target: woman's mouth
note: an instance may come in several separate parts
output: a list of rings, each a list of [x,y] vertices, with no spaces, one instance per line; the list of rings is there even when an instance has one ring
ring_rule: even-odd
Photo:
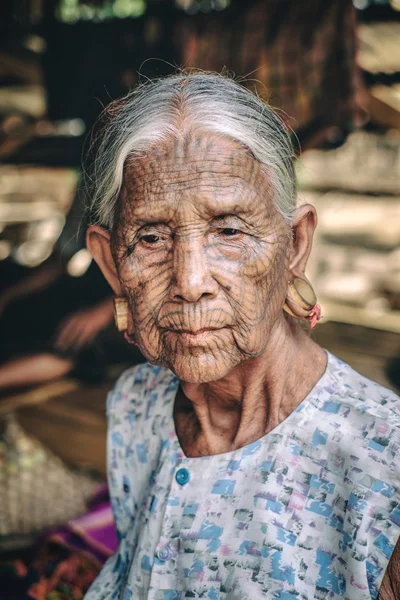
[[[197,330],[168,330],[168,332],[178,336],[181,341],[185,344],[190,345],[202,345],[208,341],[216,332],[221,330],[223,328],[214,328],[210,327],[208,328],[204,328]]]

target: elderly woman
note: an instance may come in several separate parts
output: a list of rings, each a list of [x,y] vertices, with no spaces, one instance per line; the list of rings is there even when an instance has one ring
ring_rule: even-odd
[[[191,598],[235,600],[276,599],[284,600],[337,599],[360,600],[376,598],[398,598],[395,558],[383,578],[400,533],[400,469],[396,463],[400,440],[399,400],[392,392],[363,377],[314,342],[297,320],[308,319],[313,325],[320,315],[315,295],[304,274],[317,218],[312,205],[297,207],[292,147],[282,122],[267,105],[237,83],[218,75],[191,73],[148,82],[110,108],[98,143],[92,178],[92,207],[97,220],[88,230],[87,245],[117,297],[117,323],[128,341],[137,344],[149,363],[125,371],[108,398],[109,438],[108,455],[109,483],[120,544],[87,595],[87,599],[180,600]]]

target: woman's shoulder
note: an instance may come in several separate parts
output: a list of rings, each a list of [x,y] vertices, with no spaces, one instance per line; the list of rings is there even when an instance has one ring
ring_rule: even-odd
[[[365,414],[368,413],[380,415],[380,416],[389,415],[393,418],[392,425],[396,424],[400,429],[400,398],[395,392],[375,381],[358,372],[348,364],[332,354],[328,353],[328,371],[331,390],[336,398],[344,403],[349,402],[359,411]]]
[[[123,372],[108,395],[107,402],[107,411],[108,415],[117,413],[121,413],[125,414],[133,411],[137,412],[149,405],[153,406],[158,398],[163,398],[164,402],[173,398],[172,391],[177,389],[178,381],[172,372],[162,367],[152,365],[148,363],[143,363],[130,368]]]

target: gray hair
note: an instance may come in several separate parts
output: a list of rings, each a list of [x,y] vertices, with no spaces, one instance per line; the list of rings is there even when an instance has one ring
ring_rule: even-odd
[[[279,116],[260,98],[232,79],[215,73],[184,73],[145,82],[122,99],[109,105],[104,113],[105,123],[98,137],[91,169],[87,173],[88,195],[92,222],[112,228],[115,207],[122,186],[125,163],[128,157],[145,154],[151,146],[181,132],[183,124],[187,124],[192,128],[224,135],[246,147],[257,161],[265,167],[271,182],[275,207],[289,223],[296,204],[296,184],[293,161],[294,154],[289,133]]]

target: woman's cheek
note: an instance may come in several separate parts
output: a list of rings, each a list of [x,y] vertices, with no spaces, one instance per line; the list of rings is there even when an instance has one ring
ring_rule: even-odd
[[[128,288],[132,287],[132,288],[136,287],[139,271],[137,267],[136,261],[130,255],[119,262],[118,267],[118,272],[121,283],[124,287]]]
[[[238,239],[217,240],[214,246],[212,246],[214,257],[218,259],[226,271],[233,274],[235,273],[250,279],[256,279],[264,277],[266,273],[270,270],[278,249],[271,244],[267,244],[250,235],[243,235]]]
[[[216,259],[224,260],[228,262],[237,262],[246,260],[251,244],[250,237],[244,235],[228,237],[224,237],[220,234],[210,234],[207,239],[206,251],[209,256]]]
[[[269,287],[273,287],[274,283],[284,271],[287,263],[286,253],[286,249],[284,245],[267,243],[263,242],[259,242],[252,247],[251,252],[248,253],[246,262],[243,265],[243,275],[260,282],[267,282]]]
[[[124,261],[120,263],[118,271],[122,285],[127,289],[133,290],[139,287],[143,287],[147,281],[154,280],[158,278],[161,270],[160,259],[151,254],[148,256],[143,255],[139,256],[132,254],[124,259]]]

